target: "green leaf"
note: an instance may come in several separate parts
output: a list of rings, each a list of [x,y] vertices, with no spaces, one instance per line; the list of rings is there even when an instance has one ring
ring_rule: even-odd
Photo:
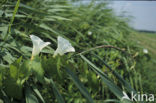
[[[42,102],[42,103],[46,103],[45,102],[42,96],[37,88],[33,87],[33,89],[36,94]]]
[[[1,72],[0,73],[0,89],[2,86],[3,76]]]
[[[20,2],[20,0],[18,0],[14,9],[13,15],[11,19],[11,21],[8,28],[8,33],[9,34],[5,35],[4,40],[6,40],[11,31],[11,27],[14,21],[16,13],[17,13]]]
[[[2,32],[0,36],[0,38],[4,39],[4,38],[7,34],[8,26],[6,25],[7,26],[0,27],[0,31]]]
[[[8,96],[18,99],[21,99],[23,96],[22,90],[22,86],[20,82],[22,82],[20,80],[16,80],[12,78],[8,77],[8,78],[4,80],[4,88],[5,86],[4,90]]]
[[[20,58],[15,61],[15,62],[10,65],[10,77],[16,80],[19,79],[20,71],[20,65],[22,58],[21,56]]]
[[[71,19],[69,19],[59,16],[50,16],[47,18],[53,18],[59,20],[66,20],[71,21]]]
[[[37,79],[38,81],[43,82],[44,76],[44,71],[39,60],[35,59],[35,60],[30,61],[30,66],[33,73]]]
[[[105,100],[97,100],[96,103],[122,103],[118,100],[114,99],[109,99]]]
[[[19,77],[25,80],[27,80],[31,74],[32,73],[31,70],[30,64],[30,60],[27,60],[23,62],[20,67],[20,72]]]
[[[10,64],[14,62],[15,58],[8,52],[5,53],[7,54],[3,56],[3,59],[9,63]]]
[[[55,95],[57,99],[58,103],[65,103],[64,99],[63,98],[59,92],[59,91],[54,82],[53,79],[50,79],[50,82],[53,89]]]
[[[22,3],[20,3],[19,7],[21,8],[18,10],[24,10],[22,11],[26,10],[32,13],[40,15],[40,16],[47,15],[47,13],[45,13],[45,12],[41,10],[37,10],[37,9],[30,6],[26,5]]]
[[[29,88],[27,88],[25,93],[26,99],[26,103],[39,103],[37,98],[32,92]]]
[[[74,73],[70,70],[66,68],[67,69],[65,69],[68,74],[71,78],[80,91],[88,101],[90,103],[94,103],[94,102],[86,88],[84,86]]]
[[[3,100],[0,99],[0,103],[4,103]]]
[[[10,65],[10,76],[16,80],[18,79],[18,75],[19,71],[18,71],[17,67],[13,66],[15,65]]]
[[[122,85],[124,85],[127,89],[129,92],[130,93],[133,91],[135,94],[136,92],[130,85],[130,84],[121,77],[120,74],[119,74],[115,71],[103,60],[98,56],[96,54],[96,58],[97,56],[100,60],[101,61],[102,61],[105,66],[111,71],[113,75],[117,77],[120,83],[122,83]]]
[[[60,71],[61,67],[61,58],[59,56],[57,59],[57,71],[60,78],[62,78],[61,73],[61,69]]]
[[[99,75],[103,81],[115,95],[120,99],[123,97],[123,94],[121,89],[117,86],[115,85],[117,84],[112,83],[114,82],[110,80],[108,76],[104,73],[97,67],[92,63],[85,57],[82,55],[80,55],[82,59],[86,62],[92,67],[93,71]]]

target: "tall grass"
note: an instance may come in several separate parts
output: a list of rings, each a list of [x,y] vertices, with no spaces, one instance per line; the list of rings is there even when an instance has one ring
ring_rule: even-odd
[[[106,2],[102,2],[95,4],[92,2],[86,5],[79,5],[73,6],[73,3],[68,1],[64,2],[59,2],[51,0],[36,0],[28,1],[24,0],[15,2],[13,1],[7,1],[2,5],[0,19],[0,29],[1,33],[0,38],[0,49],[1,47],[0,56],[0,85],[1,89],[0,96],[4,102],[15,102],[19,103],[23,102],[30,103],[37,103],[41,102],[46,103],[56,103],[54,102],[63,103],[89,103],[112,102],[131,102],[126,100],[122,101],[123,91],[126,91],[127,93],[140,91],[141,85],[140,78],[136,78],[139,74],[135,69],[135,64],[136,62],[133,58],[135,51],[134,47],[127,42],[126,38],[129,34],[131,30],[127,24],[124,18],[120,18],[114,15],[112,9],[108,7]],[[30,33],[38,36],[46,41],[50,41],[52,44],[42,51],[41,55],[32,61],[30,60],[32,47],[31,41],[29,37]],[[69,40],[76,49],[76,53],[71,53],[53,58],[52,56],[57,45],[57,36],[61,36]],[[98,47],[102,45],[111,46],[113,48]],[[89,48],[97,48],[94,50]],[[83,55],[83,51],[87,51]]]

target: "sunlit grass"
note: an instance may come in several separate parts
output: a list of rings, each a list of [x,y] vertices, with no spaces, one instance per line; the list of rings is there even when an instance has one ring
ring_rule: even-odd
[[[133,39],[144,48],[148,49],[149,53],[152,57],[152,58],[156,60],[156,33],[149,33],[135,32],[137,33],[133,33],[132,36]]]
[[[151,93],[156,93],[155,89],[154,89],[156,86],[156,77],[155,79],[156,75],[155,71],[156,59],[156,33],[152,33],[140,32],[134,32],[130,35],[130,39],[136,43],[136,45],[140,45],[138,46],[143,50],[144,48],[148,50],[148,54],[143,57],[142,56],[142,61],[140,62],[140,66],[139,66],[141,70],[142,76],[142,82],[144,87],[144,91]],[[141,62],[144,61],[144,58],[146,62]]]

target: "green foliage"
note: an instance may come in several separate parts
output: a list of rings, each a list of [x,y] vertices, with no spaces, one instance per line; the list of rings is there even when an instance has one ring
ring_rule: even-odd
[[[94,103],[93,100],[88,92],[82,84],[80,80],[75,76],[75,74],[68,69],[66,69],[66,71],[70,77],[71,77],[73,81],[80,91],[88,100],[88,102],[93,103]]]
[[[16,4],[13,0],[5,2],[2,6],[0,17],[0,85],[1,89],[0,96],[4,102],[29,103],[85,103],[118,102],[122,102],[121,99],[123,95],[122,91],[140,91],[141,85],[141,79],[136,77],[141,75],[135,69],[136,62],[133,57],[138,49],[134,45],[127,41],[127,35],[130,34],[130,28],[127,24],[125,18],[120,18],[114,15],[112,9],[108,8],[106,2],[102,2],[94,4],[94,2],[84,5],[79,4],[74,6],[74,2],[59,2],[52,0],[21,0],[23,1],[18,0]],[[76,53],[71,53],[60,56],[53,57],[54,50],[57,48],[56,39],[58,35],[68,39],[76,49]],[[37,56],[33,59],[31,59],[32,44],[29,36],[31,33],[40,37],[45,41],[50,41],[52,45],[50,45],[41,52],[41,55]],[[107,48],[98,48],[94,50],[87,51],[88,49],[102,45],[112,45]],[[127,50],[125,52],[121,49]]]
[[[36,97],[29,88],[27,89],[26,90],[26,95],[25,93],[26,97],[26,103],[39,103],[37,98]]]
[[[143,86],[142,90],[143,88],[144,93],[156,93],[155,89],[154,89],[156,85],[156,83],[155,85],[156,79],[154,77],[156,76],[155,72],[152,72],[155,70],[155,66],[156,62],[155,63],[156,58],[156,54],[155,52],[156,46],[155,48],[156,39],[155,41],[156,36],[155,33],[147,33],[143,32],[145,33],[139,32],[133,32],[129,37],[132,42],[133,40],[133,43],[138,44],[135,46],[140,48],[137,53],[137,58],[135,58],[137,61],[136,67],[141,69],[138,69],[138,70],[142,75],[140,76],[142,80],[141,81],[141,82]],[[148,51],[148,53],[144,53],[143,50],[143,49],[147,49]]]

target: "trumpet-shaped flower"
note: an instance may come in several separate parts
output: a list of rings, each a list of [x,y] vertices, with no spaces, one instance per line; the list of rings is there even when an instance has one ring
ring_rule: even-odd
[[[143,53],[148,54],[148,50],[147,49],[143,49]]]
[[[91,31],[88,31],[88,34],[89,36],[93,34],[92,33]]]
[[[58,36],[57,40],[58,42],[58,46],[55,52],[54,53],[53,57],[54,57],[59,54],[60,55],[62,55],[68,52],[75,52],[74,46],[73,48],[71,44],[68,40],[67,40],[62,37]]]
[[[40,53],[41,50],[48,45],[52,43],[48,42],[45,42],[38,37],[34,35],[30,35],[30,37],[33,43],[32,57],[32,58]]]

